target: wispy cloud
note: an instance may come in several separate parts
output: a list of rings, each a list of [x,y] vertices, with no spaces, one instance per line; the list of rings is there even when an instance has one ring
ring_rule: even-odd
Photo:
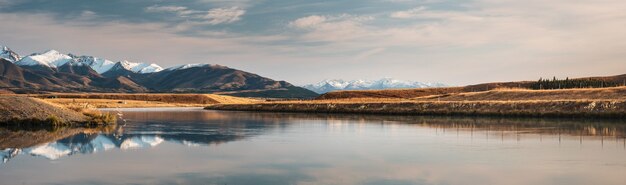
[[[324,16],[317,15],[313,15],[311,16],[303,17],[295,20],[289,23],[290,26],[297,28],[312,28],[317,26],[326,22],[326,17]]]
[[[390,16],[390,17],[395,18],[411,18],[415,17],[422,11],[426,9],[425,7],[421,6],[415,8],[403,11],[399,11],[391,13]]]
[[[147,12],[165,12],[178,13],[182,13],[188,10],[188,8],[187,7],[179,6],[166,6],[152,5],[154,6],[146,7],[145,10]]]
[[[241,20],[241,16],[243,16],[247,12],[243,9],[238,7],[216,8],[211,9],[207,11],[192,10],[187,7],[181,6],[164,6],[154,5],[146,8],[145,7],[145,11],[149,13],[173,13],[182,18],[187,18],[186,21],[189,21],[189,18],[194,19],[194,22],[210,24],[211,25],[223,24],[232,23]]]
[[[217,8],[209,10],[205,16],[203,17],[208,20],[210,24],[212,24],[231,23],[237,21],[239,21],[244,14],[245,14],[245,10],[242,9],[237,7],[232,7],[228,8]]]
[[[299,18],[290,22],[289,26],[300,30],[304,30],[305,34],[301,38],[311,41],[337,41],[353,39],[358,37],[362,37],[363,35],[368,33],[367,29],[363,27],[363,23],[375,19],[371,16],[357,16],[346,14],[335,15],[337,16],[313,15]]]

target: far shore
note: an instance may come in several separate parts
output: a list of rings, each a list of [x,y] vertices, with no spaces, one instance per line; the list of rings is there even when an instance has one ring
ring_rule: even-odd
[[[208,106],[204,109],[213,110],[238,111],[292,112],[311,113],[339,113],[362,114],[381,114],[404,115],[450,115],[473,116],[494,116],[517,117],[574,117],[597,118],[626,118],[626,101],[521,101],[461,102],[425,102],[393,102],[371,103],[317,103],[313,102],[307,103],[273,103],[251,104],[217,104]]]
[[[30,95],[2,95],[2,97],[22,97],[17,99],[5,98],[5,100],[29,100],[29,102],[44,102],[49,103],[40,111],[55,110],[50,114],[59,112],[69,115],[74,115],[67,112],[56,110],[60,107],[82,113],[103,108],[150,108],[201,107],[212,110],[242,111],[289,112],[316,113],[382,114],[407,115],[441,115],[531,117],[574,117],[597,118],[614,118],[621,119],[626,118],[626,87],[601,88],[546,90],[511,89],[498,89],[476,92],[457,92],[449,93],[438,91],[424,91],[418,96],[403,97],[397,95],[410,95],[407,91],[417,91],[416,89],[396,90],[333,92],[335,98],[320,98],[313,100],[268,100],[236,97],[212,94],[139,94],[107,93],[61,93]],[[21,104],[6,102],[8,108],[12,107],[20,111],[26,112],[28,108],[17,106]],[[21,116],[27,121],[33,117],[29,114],[15,114]],[[44,120],[49,119],[42,115],[36,119]],[[77,117],[64,116],[70,118]]]
[[[375,114],[418,115],[453,115],[476,116],[503,116],[526,117],[577,117],[600,118],[626,118],[626,87],[613,87],[609,88],[598,88],[576,89],[547,90],[507,89],[497,89],[478,92],[442,93],[438,91],[424,92],[419,96],[406,98],[388,98],[394,96],[386,95],[390,93],[399,94],[409,94],[402,91],[416,91],[416,89],[399,90],[359,91],[333,92],[337,98],[321,98],[316,100],[300,101],[287,101],[239,104],[216,104],[207,106],[206,109],[217,110],[250,111],[293,112],[316,113],[342,113]],[[379,98],[383,95],[387,98]]]

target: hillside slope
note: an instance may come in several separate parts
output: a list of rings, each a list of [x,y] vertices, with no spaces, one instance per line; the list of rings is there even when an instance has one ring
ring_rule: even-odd
[[[361,90],[339,91],[326,93],[316,98],[318,100],[344,99],[359,98],[413,98],[427,96],[443,95],[457,93],[480,92],[498,89],[508,89],[506,88],[523,89],[530,88],[535,81],[519,81],[517,82],[501,82],[487,83],[457,87],[429,88],[405,89],[375,90]],[[626,74],[620,75],[601,77],[595,77],[575,78],[578,79],[597,79],[605,81],[614,82],[620,84],[626,83]]]
[[[8,60],[0,59],[0,88],[20,93],[65,92],[92,92],[115,93],[168,93],[172,92],[179,93],[221,93],[236,96],[272,98],[313,98],[319,95],[303,88],[297,87],[285,81],[277,81],[251,73],[217,65],[204,65],[181,68],[174,68],[151,73],[138,73],[130,71],[117,64],[108,71],[102,74],[97,73],[91,67],[70,61],[53,69],[41,67],[18,66]]]

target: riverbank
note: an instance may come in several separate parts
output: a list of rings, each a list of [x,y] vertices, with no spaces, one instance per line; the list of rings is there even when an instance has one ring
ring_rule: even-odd
[[[211,94],[134,94],[112,93],[56,93],[50,94],[30,95],[30,97],[36,97],[51,103],[62,105],[71,109],[80,108],[134,108],[179,107],[203,107],[210,104],[240,104],[261,102],[261,100],[254,99]]]
[[[614,87],[612,88],[578,89],[548,90],[509,89],[499,89],[477,92],[465,92],[445,93],[444,91],[452,88],[441,88],[441,92],[434,88],[422,90],[390,90],[333,92],[335,99],[327,99],[331,96],[322,96],[316,100],[302,101],[285,101],[250,104],[210,105],[206,109],[221,110],[253,111],[299,112],[320,113],[346,113],[379,114],[426,115],[464,115],[497,116],[551,117],[587,117],[626,118],[626,87]],[[404,91],[424,92],[428,92],[424,94],[406,93]],[[429,92],[437,92],[442,94],[433,94]]]
[[[9,125],[18,124],[33,124],[56,125],[76,125],[95,124],[114,123],[117,119],[113,116],[108,114],[104,114],[94,110],[80,109],[72,109],[44,101],[39,99],[21,96],[0,96],[0,124],[5,124]]]
[[[555,117],[573,117],[626,118],[626,101],[595,101],[591,100],[581,101],[551,101],[546,100],[542,101],[432,101],[434,102],[420,101],[378,102],[379,103],[370,102],[348,103],[344,102],[336,103],[305,102],[297,103],[282,102],[255,104],[222,104],[210,105],[205,109],[216,110],[243,111],[297,112],[312,113],[343,113],[376,114],[419,115],[453,115],[486,116]]]

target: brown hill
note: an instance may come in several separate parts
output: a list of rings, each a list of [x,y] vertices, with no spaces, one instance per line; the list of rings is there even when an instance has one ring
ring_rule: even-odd
[[[126,69],[118,63],[110,70],[100,75],[88,66],[75,62],[71,62],[54,69],[44,66],[18,66],[4,59],[0,59],[0,88],[19,93],[71,92],[136,93],[144,93],[148,92],[159,93],[223,93],[235,96],[274,98],[315,98],[318,94],[303,88],[295,86],[284,81],[277,81],[251,73],[217,65],[208,65],[168,70],[152,73],[135,73]]]
[[[115,92],[144,92],[148,90],[125,77],[113,78],[105,78],[98,74],[87,66],[78,66],[66,65],[59,67],[58,71],[52,70],[35,70],[31,68],[23,68],[3,59],[0,59],[0,87],[6,90],[10,90],[16,92],[43,92],[47,91],[68,92],[76,92],[87,91],[104,92],[108,91]]]
[[[534,81],[519,81],[517,82],[501,82],[487,83],[457,87],[433,88],[405,89],[372,90],[361,90],[339,91],[331,92],[321,95],[315,99],[320,100],[360,98],[412,98],[439,95],[444,95],[454,93],[459,93],[476,92],[487,91],[497,89],[505,89],[509,88],[526,89],[530,88]],[[578,79],[594,79],[613,82],[620,84],[626,84],[626,74],[622,75],[601,77],[595,77],[575,78]]]

